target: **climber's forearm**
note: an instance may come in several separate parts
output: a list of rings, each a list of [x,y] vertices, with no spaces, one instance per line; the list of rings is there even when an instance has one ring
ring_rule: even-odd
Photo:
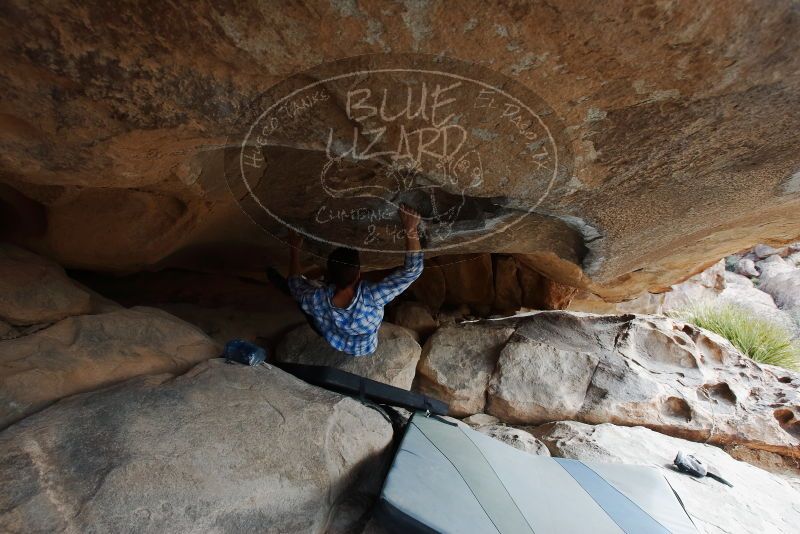
[[[418,250],[422,250],[422,246],[419,243],[419,236],[415,231],[413,236],[409,234],[406,235],[406,252],[417,252]]]
[[[421,246],[417,227],[413,229],[406,229],[406,238],[405,243],[407,252],[412,252],[421,251]]]

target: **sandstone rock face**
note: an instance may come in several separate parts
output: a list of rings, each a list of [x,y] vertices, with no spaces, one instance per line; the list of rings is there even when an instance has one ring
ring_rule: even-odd
[[[540,310],[555,310],[567,308],[577,293],[577,288],[562,284],[521,265],[519,269],[519,279],[522,293],[521,300],[524,307]]]
[[[498,313],[505,314],[509,314],[519,310],[522,306],[522,290],[518,276],[518,268],[516,260],[512,257],[502,256],[496,256],[494,263],[494,287],[495,299],[493,307]]]
[[[183,372],[197,363],[219,355],[221,348],[197,328],[160,310],[148,308],[132,308],[100,314],[71,317],[31,334],[0,342],[0,429],[60,399],[74,394],[97,389],[143,374]]]
[[[39,323],[51,323],[70,316],[88,313],[92,310],[91,294],[68,278],[60,266],[49,260],[9,244],[0,243],[0,319],[15,325],[29,325]]]
[[[421,339],[427,339],[438,327],[438,321],[432,316],[428,307],[423,304],[416,302],[405,301],[398,304],[397,308],[394,312],[393,323],[405,328],[415,333],[418,341]]]
[[[332,367],[404,389],[410,389],[414,380],[415,370],[420,357],[421,349],[410,330],[384,321],[379,331],[378,349],[372,355],[355,357],[335,350],[306,324],[294,329],[285,336],[276,349],[275,357],[277,361],[313,365],[323,365]]]
[[[735,445],[723,446],[723,450],[735,459],[745,462],[765,470],[779,475],[796,489],[800,493],[800,466],[798,466],[796,459],[790,458],[766,451],[747,448],[747,447]]]
[[[342,532],[352,528],[360,513],[352,503],[375,497],[381,481],[367,475],[379,472],[392,436],[391,426],[377,413],[351,399],[307,385],[275,368],[228,365],[218,359],[200,364],[183,376],[159,375],[137,378],[105,390],[71,397],[0,433],[0,477],[4,490],[0,499],[0,530],[11,533],[64,531],[69,532]]]
[[[718,299],[726,287],[725,270],[725,261],[721,260],[709,268],[690,277],[681,283],[670,286],[669,291],[657,294],[649,293],[644,293],[628,301],[617,303],[607,303],[585,292],[581,293],[569,308],[576,311],[613,314],[628,313],[651,314],[661,314],[683,310],[698,304],[703,304]]]
[[[444,275],[445,283],[445,303],[453,305],[466,304],[487,311],[494,299],[494,286],[491,254],[481,254],[480,255],[448,256],[446,261],[442,261],[440,267]]]
[[[800,493],[780,477],[734,459],[717,447],[691,442],[657,433],[642,427],[621,427],[608,424],[593,426],[576,422],[558,422],[534,429],[534,434],[545,443],[554,456],[590,461],[649,465],[658,467],[681,498],[688,513],[702,531],[711,534],[737,532],[746,532],[756,534],[768,532],[787,533],[795,532],[800,521]],[[678,472],[669,467],[678,451],[685,451],[695,455],[716,468],[734,487],[730,488],[710,478],[696,479]]]
[[[425,344],[417,371],[417,387],[420,391],[449,403],[451,416],[465,416],[483,412],[486,400],[486,384],[494,371],[500,351],[513,332],[513,328],[501,327],[494,328],[467,324],[462,326],[446,326],[439,329]]]
[[[600,298],[586,291],[580,291],[575,297],[567,309],[573,311],[603,314],[621,314],[628,313],[651,314],[660,314],[662,310],[664,295],[646,292],[633,299],[622,302],[616,303],[607,302]]]
[[[476,430],[515,448],[531,454],[537,455],[550,456],[550,453],[545,444],[526,431],[503,425],[492,424],[477,427]]]
[[[487,412],[511,423],[537,424],[560,419],[573,419],[591,423],[609,422],[625,425],[643,425],[667,434],[720,445],[736,443],[789,456],[797,456],[800,443],[800,393],[795,385],[800,375],[782,369],[759,365],[739,354],[727,341],[712,333],[667,318],[627,316],[607,317],[552,312],[539,314],[521,324],[503,351],[488,390]],[[552,390],[553,408],[547,408],[548,390]]]
[[[1,320],[0,321],[0,340],[4,340],[12,338],[17,336],[18,330],[13,326]]]
[[[304,323],[305,319],[299,309],[293,302],[283,300],[284,305],[281,309],[267,312],[261,311],[251,311],[229,306],[211,307],[206,307],[185,303],[171,303],[159,304],[158,308],[197,326],[216,342],[223,345],[231,339],[238,338],[254,342],[278,340],[288,331]]]
[[[465,325],[439,337],[439,332],[430,338],[420,365],[420,382],[428,391],[437,393],[465,412],[485,412],[513,425],[534,425],[557,420],[572,419],[590,423],[610,422],[628,426],[643,425],[666,434],[719,445],[735,444],[796,458],[800,452],[800,375],[780,368],[759,365],[745,357],[719,336],[666,317],[629,315],[607,316],[554,311],[537,313],[506,326],[515,332],[505,341],[492,373],[489,360],[470,364],[460,362],[451,340],[487,336],[497,330],[499,324],[481,323]],[[433,358],[441,363],[432,367],[430,354],[450,354],[454,356]]]
[[[62,265],[120,272],[162,265],[199,267],[218,257],[232,258],[233,269],[255,271],[266,256],[277,258],[283,245],[265,235],[238,209],[225,184],[223,147],[246,131],[261,110],[251,105],[263,89],[327,60],[357,55],[412,52],[465,58],[529,89],[553,110],[548,119],[560,123],[571,165],[559,160],[559,177],[548,190],[522,176],[506,176],[505,167],[523,159],[512,147],[492,145],[493,130],[473,137],[485,160],[484,181],[467,194],[469,208],[454,227],[451,254],[498,252],[523,255],[550,279],[619,301],[646,291],[662,291],[684,277],[687,271],[761,240],[777,246],[800,236],[797,154],[800,117],[784,110],[797,108],[800,95],[800,27],[792,0],[772,2],[768,15],[760,4],[734,5],[722,0],[674,5],[637,0],[632,3],[604,5],[588,11],[579,1],[552,9],[546,4],[435,2],[385,6],[330,3],[285,9],[201,1],[189,13],[182,6],[166,6],[157,13],[122,6],[86,5],[67,2],[55,7],[19,1],[4,4],[0,45],[7,73],[0,86],[7,99],[2,114],[1,211],[20,219],[22,212],[35,213],[41,234],[14,236],[39,250],[51,250]],[[295,173],[272,192],[295,212],[293,221],[313,220],[320,198],[303,195],[318,175]],[[538,209],[523,225],[497,233],[492,241],[464,244],[477,232],[485,232],[498,210],[513,214]],[[290,166],[299,152],[319,157],[318,147],[288,146],[273,141],[263,151]],[[330,125],[346,114],[340,108],[321,118]]]
[[[592,353],[569,349],[564,351],[558,347],[525,339],[508,343],[503,349],[488,390],[488,412],[505,421],[531,423],[553,420],[575,418],[582,407],[595,370],[600,359]]]
[[[436,265],[431,264],[427,262],[421,275],[409,288],[415,299],[427,305],[428,308],[435,311],[440,309],[444,303],[445,299],[445,278],[441,269]]]
[[[157,272],[148,272],[122,277],[100,275],[95,273],[78,273],[81,283],[91,287],[128,307],[143,306],[161,309],[199,327],[210,337],[222,344],[234,338],[242,338],[272,347],[290,330],[307,321],[293,298],[266,282],[266,273],[244,273],[239,276],[165,269]]]

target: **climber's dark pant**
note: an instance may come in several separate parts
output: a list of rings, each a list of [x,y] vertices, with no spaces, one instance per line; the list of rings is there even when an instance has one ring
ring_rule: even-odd
[[[274,286],[281,292],[290,297],[293,298],[289,288],[287,278],[283,276],[273,268],[269,267],[266,271],[267,277],[270,282]],[[304,311],[300,305],[295,301],[299,309],[304,316],[311,327],[320,337],[324,337],[318,328],[313,317]]]

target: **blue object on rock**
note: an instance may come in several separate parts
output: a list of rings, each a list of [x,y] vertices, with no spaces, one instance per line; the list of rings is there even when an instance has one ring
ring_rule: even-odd
[[[239,339],[235,339],[226,343],[224,350],[223,356],[228,363],[235,362],[251,366],[261,365],[266,359],[266,350],[250,342]]]

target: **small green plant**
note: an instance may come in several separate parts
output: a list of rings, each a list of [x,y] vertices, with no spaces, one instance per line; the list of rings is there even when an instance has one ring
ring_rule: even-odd
[[[708,304],[696,304],[671,315],[702,328],[717,333],[728,340],[745,355],[758,362],[800,371],[800,345],[792,339],[791,334],[781,326],[770,321],[753,317],[751,312],[744,308],[729,304],[714,305]]]

